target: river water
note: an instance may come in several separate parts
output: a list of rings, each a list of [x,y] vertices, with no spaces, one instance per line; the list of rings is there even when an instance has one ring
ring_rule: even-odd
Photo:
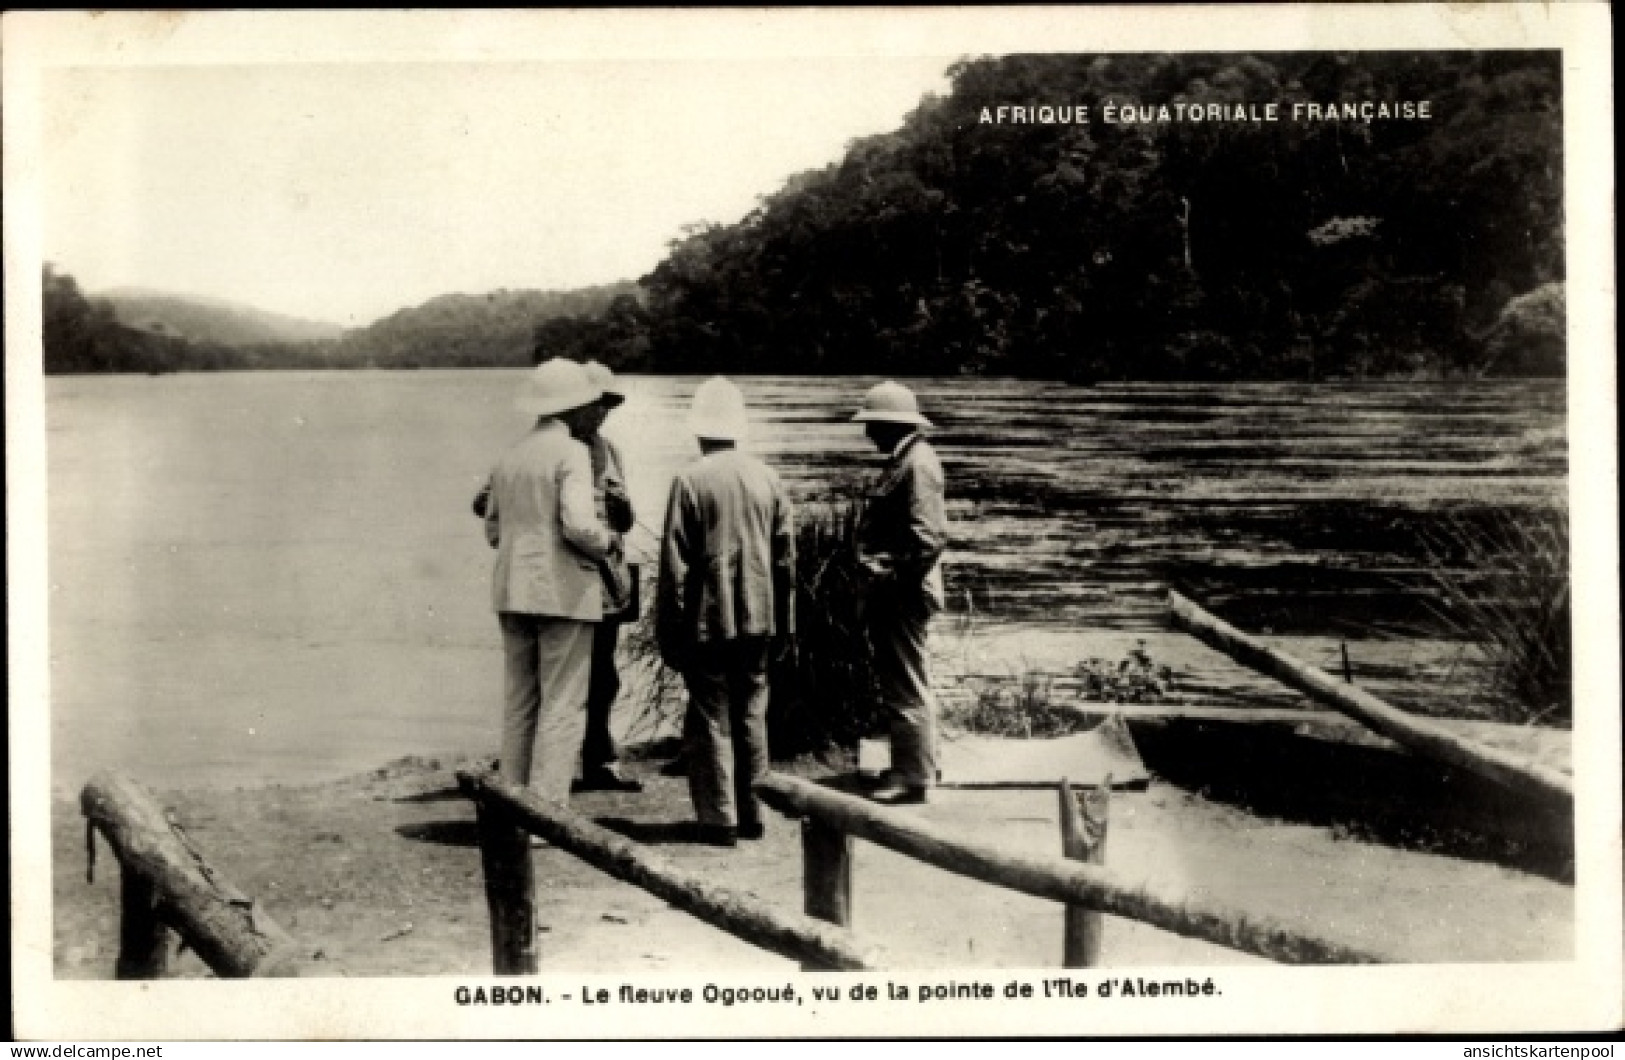
[[[499,671],[488,591],[490,555],[467,505],[498,453],[527,426],[510,404],[518,372],[377,371],[50,378],[46,383],[52,758],[55,782],[72,787],[98,765],[116,765],[183,784],[319,779],[415,752],[487,748]],[[1017,626],[1147,628],[1159,623],[1167,587],[1182,588],[1244,626],[1309,635],[1354,635],[1415,623],[1426,586],[1420,533],[1442,513],[1564,503],[1567,447],[1562,384],[1541,382],[1068,386],[960,378],[915,381],[948,475],[953,608]],[[802,503],[848,494],[875,468],[875,455],[849,416],[871,379],[742,378],[755,417],[752,447],[780,471]],[[670,474],[695,453],[681,422],[697,378],[630,377],[630,398],[606,428],[622,444],[641,521],[658,529]],[[653,534],[637,534],[633,551],[649,549]]]

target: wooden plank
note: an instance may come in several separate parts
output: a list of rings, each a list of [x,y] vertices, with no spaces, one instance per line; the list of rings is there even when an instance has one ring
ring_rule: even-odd
[[[1149,882],[1131,882],[1103,867],[1076,863],[1059,858],[1037,858],[969,841],[940,831],[907,812],[884,809],[862,799],[838,793],[800,779],[774,773],[754,785],[763,800],[781,812],[798,817],[815,816],[848,833],[951,872],[1041,898],[1080,905],[1143,922],[1179,934],[1287,963],[1316,964],[1383,963],[1384,957],[1191,898],[1163,892]]]
[[[1194,702],[1171,702],[1139,704],[1067,704],[1069,708],[1087,717],[1106,718],[1117,714],[1127,721],[1154,720],[1208,720],[1240,723],[1293,725],[1309,722],[1338,724],[1347,722],[1346,716],[1338,712],[1311,708],[1249,707],[1227,706]]]
[[[1075,793],[1064,778],[1058,787],[1063,855],[1069,859],[1095,865],[1104,865],[1111,787],[1110,776],[1094,793],[1083,793],[1081,806],[1079,793]],[[1067,904],[1064,916],[1063,966],[1070,969],[1099,966],[1105,918],[1100,912],[1077,904]]]
[[[223,879],[163,811],[149,791],[131,779],[106,770],[93,777],[81,791],[81,810],[114,850],[124,874],[136,876],[151,888],[150,905],[220,977],[299,976],[302,963],[294,942],[256,903]],[[132,925],[126,930],[133,936],[148,929]],[[137,964],[151,959],[131,954]]]
[[[1328,674],[1235,629],[1177,593],[1169,593],[1174,623],[1215,649],[1355,719],[1413,751],[1481,775],[1503,785],[1553,803],[1573,803],[1572,780],[1557,771],[1457,735],[1436,724],[1397,709],[1359,687],[1341,683]]]
[[[491,772],[457,771],[460,787],[472,799],[498,804],[526,829],[616,878],[634,884],[690,914],[752,944],[805,964],[832,970],[873,970],[879,967],[879,951],[860,942],[846,930],[808,916],[781,912],[752,895],[735,892],[679,867],[558,804],[545,801],[526,788],[514,784]]]

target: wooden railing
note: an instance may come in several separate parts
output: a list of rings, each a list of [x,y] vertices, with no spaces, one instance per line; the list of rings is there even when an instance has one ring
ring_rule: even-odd
[[[1102,913],[1122,916],[1184,935],[1287,963],[1372,963],[1383,957],[1121,878],[1103,866],[1106,788],[1080,807],[1063,780],[1060,790],[1063,846],[1069,859],[1027,856],[950,836],[904,812],[886,809],[797,778],[772,773],[755,785],[764,802],[802,821],[805,914],[791,914],[687,872],[626,839],[487,771],[458,771],[459,787],[476,804],[491,926],[494,971],[502,975],[538,972],[532,834],[753,945],[795,960],[808,970],[874,970],[883,966],[879,949],[852,936],[852,840],[863,839],[937,867],[1015,891],[1064,903],[1063,952],[1067,968],[1098,964]],[[85,786],[80,801],[89,826],[104,837],[120,861],[122,898],[118,979],[162,977],[176,933],[220,977],[298,976],[310,970],[304,954],[284,930],[209,864],[179,824],[137,782],[106,771]]]
[[[1069,908],[1126,917],[1175,933],[1285,963],[1302,964],[1382,963],[1387,958],[1269,921],[1166,891],[1149,882],[1128,880],[1103,867],[1054,857],[1033,857],[952,836],[907,813],[882,809],[870,802],[797,778],[772,773],[754,785],[761,798],[780,812],[803,819],[805,905],[809,913],[847,927],[851,922],[851,838],[860,838],[941,869],[1015,891],[1068,904]],[[1069,960],[1084,960],[1085,945],[1068,943]]]
[[[114,851],[121,868],[120,948],[114,971],[118,979],[150,979],[164,976],[176,934],[221,978],[285,977],[302,975],[306,958],[289,935],[254,902],[213,869],[173,816],[164,812],[149,792],[135,781],[112,772],[101,772],[82,788],[81,807],[88,823],[89,872],[93,879],[95,859],[94,833],[99,832]],[[335,974],[336,968],[329,964],[323,974]]]
[[[1348,681],[1341,681],[1238,630],[1174,591],[1169,600],[1172,624],[1233,659],[1343,713],[1414,752],[1475,773],[1546,804],[1573,809],[1573,780],[1556,770],[1450,732],[1439,725],[1396,708]]]
[[[692,915],[754,945],[801,962],[806,968],[829,970],[872,970],[879,967],[879,951],[862,943],[843,927],[809,916],[783,913],[752,895],[737,893],[685,870],[558,804],[546,802],[524,787],[508,782],[494,773],[463,770],[456,773],[462,791],[476,803],[492,928],[494,971],[498,974],[535,974],[540,961],[535,942],[534,881],[529,836],[534,834],[614,877],[640,887]]]

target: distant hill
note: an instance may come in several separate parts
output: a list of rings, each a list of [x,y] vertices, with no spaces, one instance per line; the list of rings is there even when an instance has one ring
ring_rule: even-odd
[[[216,299],[135,288],[118,288],[93,294],[112,305],[117,323],[144,332],[181,338],[194,342],[233,346],[330,341],[340,338],[347,330],[339,325],[308,320]]]
[[[516,367],[531,365],[538,334],[543,334],[549,353],[596,358],[621,368],[643,346],[635,325],[641,317],[641,291],[630,281],[568,291],[500,290],[478,295],[448,294],[396,312],[364,328],[349,329],[208,298],[135,288],[114,288],[87,297],[70,275],[47,263],[43,269],[44,367],[47,374],[292,369]]]
[[[538,324],[559,318],[597,318],[618,298],[637,298],[637,284],[625,282],[567,291],[499,290],[482,294],[446,294],[412,308],[402,309],[366,327],[350,331],[338,343],[333,354],[334,362],[371,367],[429,367],[522,366],[531,364],[534,337]]]

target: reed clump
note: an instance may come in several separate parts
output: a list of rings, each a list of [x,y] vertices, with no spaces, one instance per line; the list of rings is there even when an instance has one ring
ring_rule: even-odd
[[[772,693],[768,722],[770,750],[775,760],[855,746],[859,740],[880,730],[885,715],[875,681],[855,549],[856,533],[862,510],[861,500],[845,499],[806,505],[798,513],[796,540],[796,634],[794,650],[775,661],[771,670]]]
[[[1426,557],[1435,591],[1429,610],[1448,637],[1472,646],[1482,662],[1474,671],[1480,694],[1498,721],[1566,726],[1572,723],[1572,635],[1567,518],[1561,509],[1493,509],[1473,516],[1454,514],[1445,519],[1425,540]]]

